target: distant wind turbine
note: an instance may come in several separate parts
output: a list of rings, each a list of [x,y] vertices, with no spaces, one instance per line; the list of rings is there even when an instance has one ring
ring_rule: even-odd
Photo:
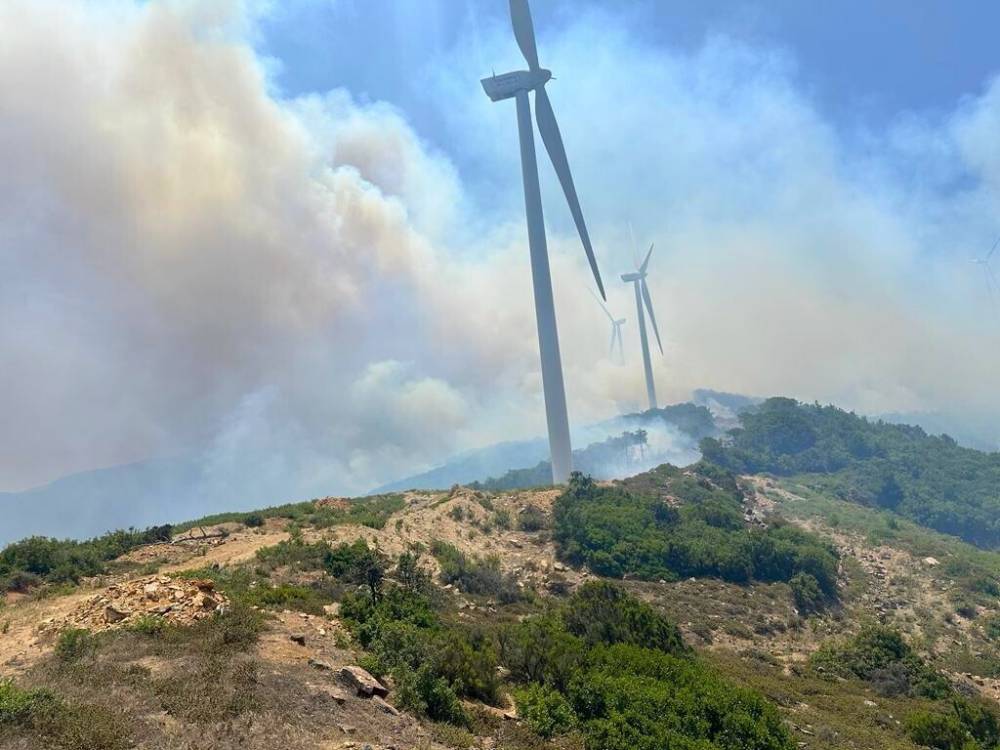
[[[973,258],[971,262],[982,267],[984,274],[988,292],[993,310],[995,315],[997,312],[997,299],[998,285],[997,280],[992,268],[991,263],[992,258],[1000,245],[1000,237],[998,237],[991,249],[983,258]]]
[[[563,189],[602,298],[606,297],[596,260],[578,199],[558,125],[544,86],[552,77],[551,71],[540,68],[532,19],[527,0],[510,0],[510,11],[515,39],[530,69],[495,75],[480,81],[486,93],[493,102],[512,98],[516,99],[528,234],[536,315],[553,479],[554,484],[567,481],[572,470],[572,454],[565,394],[540,191],[529,92],[535,91],[536,121],[540,135]]]
[[[649,409],[657,409],[657,402],[645,322],[644,306],[648,313],[661,355],[663,350],[646,280],[648,266],[653,250],[652,244],[644,260],[636,272],[621,275],[622,281],[632,283],[634,288],[637,310],[637,317],[643,356],[643,360],[649,405]]]
[[[624,364],[624,359],[623,342],[621,328],[626,322],[626,318],[617,319],[613,316],[603,301],[595,294],[591,290],[591,293],[599,304],[611,323],[612,327],[612,333],[610,345],[609,356],[614,356],[616,341],[618,346],[620,364]]]

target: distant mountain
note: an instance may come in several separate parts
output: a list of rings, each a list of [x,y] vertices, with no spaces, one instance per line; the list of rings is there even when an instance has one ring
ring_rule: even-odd
[[[639,472],[663,462],[686,465],[699,460],[698,443],[702,438],[720,434],[720,428],[707,406],[683,403],[645,412],[619,416],[578,430],[574,433],[574,442],[588,447],[574,451],[574,464],[597,478],[617,478],[625,472]],[[442,489],[457,484],[483,483],[488,486],[509,488],[542,485],[544,477],[550,476],[547,441],[538,438],[529,441],[505,442],[460,455],[431,470],[386,484],[372,490],[370,494],[417,489]],[[624,434],[644,429],[647,441],[633,459],[626,456],[621,440]]]
[[[199,467],[195,461],[175,459],[141,462],[71,475],[40,487],[16,493],[0,493],[0,546],[30,535],[77,538],[96,536],[115,526],[144,526],[201,515],[201,501],[196,492],[201,480]]]

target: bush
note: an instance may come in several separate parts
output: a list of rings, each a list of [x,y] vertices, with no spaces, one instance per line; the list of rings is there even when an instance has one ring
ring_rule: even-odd
[[[394,675],[397,685],[396,697],[399,706],[436,721],[441,721],[463,726],[468,724],[468,719],[456,694],[446,679],[435,674],[430,665],[424,665],[414,670],[403,668],[395,671]]]
[[[969,744],[969,733],[956,716],[942,714],[925,710],[916,712],[908,717],[905,724],[907,734],[914,743],[939,750],[971,750],[979,746]]]
[[[514,576],[502,573],[499,557],[493,556],[481,559],[469,558],[457,548],[445,542],[436,541],[432,544],[431,551],[440,564],[442,582],[455,585],[459,590],[469,594],[491,597],[504,604],[508,604],[521,600],[523,596]]]
[[[741,413],[741,427],[731,432],[725,444],[712,438],[701,441],[702,456],[736,473],[769,473],[785,476],[809,474],[826,474],[825,484],[844,500],[895,512],[925,526],[987,548],[1000,547],[1000,497],[995,490],[1000,482],[1000,462],[994,454],[961,447],[947,435],[931,436],[919,427],[874,422],[834,407],[803,404],[787,398],[771,398],[754,410]]]
[[[676,654],[685,653],[685,649],[679,629],[648,605],[628,595],[624,588],[605,582],[592,581],[584,584],[568,601],[563,611],[563,620],[568,631],[581,638],[589,645],[626,643]]]
[[[879,625],[868,625],[863,627],[858,635],[845,641],[825,642],[811,658],[813,665],[835,675],[858,678],[886,691],[887,695],[906,694],[911,696],[937,699],[948,698],[953,693],[947,680],[928,665],[914,652],[898,630]]]
[[[984,624],[984,633],[989,640],[996,642],[1000,642],[1000,615],[994,615],[987,619]]]
[[[69,628],[60,632],[54,650],[55,655],[60,661],[65,662],[77,661],[95,648],[94,636],[86,629]]]
[[[129,728],[122,718],[100,707],[66,703],[48,690],[21,690],[11,682],[0,680],[0,737],[10,733],[28,736],[41,741],[43,747],[64,750],[124,750],[132,745]]]
[[[571,706],[564,696],[557,691],[538,684],[531,684],[526,688],[514,691],[514,697],[519,716],[539,735],[547,739],[557,735],[566,733],[576,725],[576,716]]]
[[[790,579],[789,583],[795,604],[801,614],[812,614],[822,609],[824,601],[823,593],[816,578],[809,573],[799,572]]]
[[[254,512],[246,515],[243,519],[244,525],[249,528],[259,528],[265,525],[265,517],[260,513]]]
[[[762,530],[748,530],[743,523],[741,494],[734,477],[719,468],[700,463],[693,475],[667,465],[613,487],[599,487],[590,479],[574,473],[567,490],[554,503],[555,539],[560,556],[575,564],[587,564],[593,572],[610,578],[628,575],[648,580],[696,576],[715,576],[735,583],[752,580],[787,581],[799,571],[812,574],[827,597],[835,597],[838,560],[835,550],[814,535],[788,526],[778,526]],[[659,496],[665,492],[681,500],[680,510],[667,506]],[[653,476],[659,489],[655,495],[644,493]],[[627,488],[635,486],[642,491],[634,493]]]
[[[550,522],[549,518],[546,513],[534,505],[529,505],[518,514],[518,523],[520,530],[527,532],[537,532],[547,527]]]

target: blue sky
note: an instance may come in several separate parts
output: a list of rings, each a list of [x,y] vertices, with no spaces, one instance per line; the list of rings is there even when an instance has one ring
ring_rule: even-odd
[[[996,31],[1000,26],[1000,4],[969,0],[843,0],[839,2],[708,0],[618,2],[605,0],[536,0],[532,6],[540,38],[596,10],[614,15],[639,44],[678,51],[693,51],[715,34],[786,54],[795,79],[821,112],[846,129],[882,129],[902,112],[941,113],[952,109],[963,96],[979,93],[1000,62]],[[440,109],[425,96],[426,81],[457,44],[473,46],[486,29],[509,24],[505,0],[293,0],[273,6],[261,25],[258,49],[280,62],[274,81],[288,96],[344,86],[360,97],[387,101],[402,109],[420,134],[440,147],[446,147]],[[495,63],[481,53],[466,60],[470,86]]]

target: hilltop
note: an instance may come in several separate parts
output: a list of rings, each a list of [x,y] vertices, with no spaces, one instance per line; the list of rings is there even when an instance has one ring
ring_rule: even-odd
[[[704,460],[685,468],[663,465],[623,480],[599,483],[577,476],[568,488],[414,491],[354,499],[332,498],[105,536],[84,544],[29,540],[0,552],[0,585],[8,591],[0,617],[0,673],[14,681],[0,684],[0,746],[14,748],[371,747],[482,748],[586,747],[779,748],[995,748],[1000,691],[1000,554],[922,525],[902,502],[893,508],[838,490],[851,464],[803,474],[798,463],[740,473]],[[820,447],[832,445],[827,422],[880,434],[889,427],[784,401],[761,403],[735,433],[707,445],[722,464],[763,452],[759,426],[806,420]],[[904,432],[923,451],[941,445],[937,461],[989,459],[955,452],[941,439]]]

